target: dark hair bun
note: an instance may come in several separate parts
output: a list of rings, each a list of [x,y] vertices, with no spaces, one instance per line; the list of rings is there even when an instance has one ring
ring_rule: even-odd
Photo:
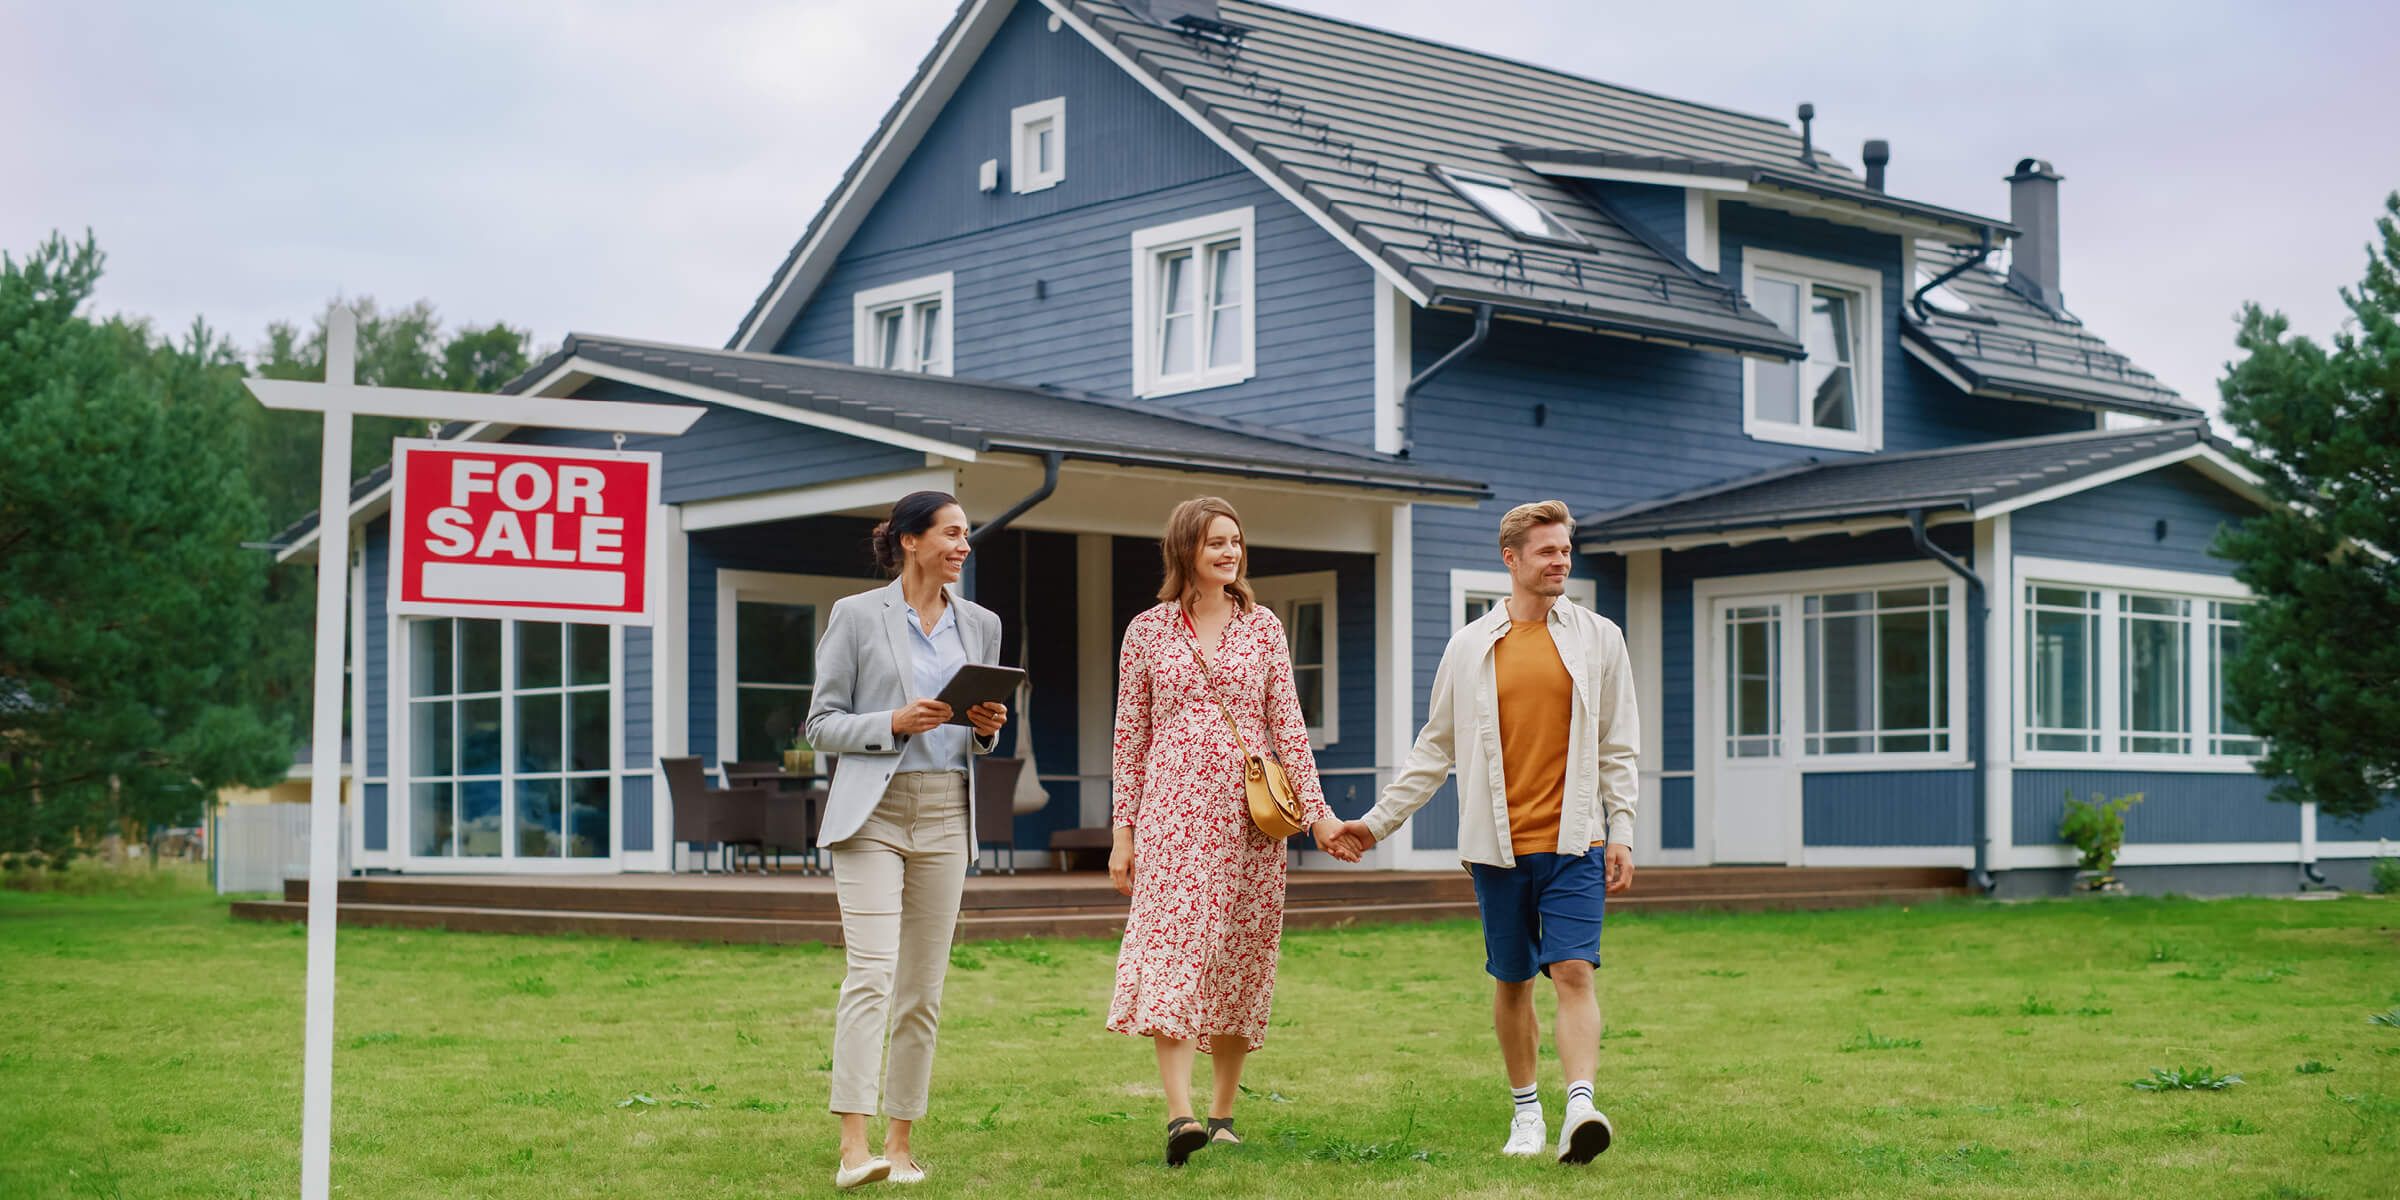
[[[898,536],[894,533],[891,520],[885,520],[877,523],[870,535],[870,550],[876,569],[888,575],[896,575],[900,570],[902,556]]]

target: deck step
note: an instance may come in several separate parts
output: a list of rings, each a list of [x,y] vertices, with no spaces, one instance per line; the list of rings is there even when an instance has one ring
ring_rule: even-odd
[[[546,908],[351,901],[345,895],[339,914],[344,926],[536,934],[576,933],[637,939],[778,944],[841,944],[839,920],[711,913],[566,910]],[[1806,910],[1931,903],[1968,895],[1962,887],[1875,888],[1618,896],[1608,906],[1621,912]],[[1004,940],[1025,937],[1115,937],[1123,931],[1122,898],[1115,907],[963,912],[957,933],[961,941]],[[1286,928],[1304,929],[1465,919],[1478,915],[1473,900],[1438,899],[1286,905]],[[231,913],[240,920],[306,922],[305,899],[235,902]]]

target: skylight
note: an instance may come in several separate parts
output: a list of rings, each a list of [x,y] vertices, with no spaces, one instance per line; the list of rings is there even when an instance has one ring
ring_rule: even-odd
[[[1487,216],[1520,237],[1583,246],[1588,244],[1583,237],[1568,227],[1505,179],[1443,167],[1436,171],[1452,188]]]

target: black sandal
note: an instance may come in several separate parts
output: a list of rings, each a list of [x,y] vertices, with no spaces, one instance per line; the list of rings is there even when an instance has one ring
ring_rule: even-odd
[[[1206,1146],[1210,1135],[1203,1128],[1200,1122],[1190,1117],[1177,1117],[1169,1119],[1166,1149],[1166,1164],[1171,1167],[1179,1167],[1185,1164],[1191,1155]]]
[[[1206,1122],[1211,1144],[1243,1145],[1243,1140],[1234,1128],[1234,1119],[1230,1117],[1222,1118],[1210,1117]],[[1216,1137],[1220,1133],[1226,1135],[1221,1141]]]

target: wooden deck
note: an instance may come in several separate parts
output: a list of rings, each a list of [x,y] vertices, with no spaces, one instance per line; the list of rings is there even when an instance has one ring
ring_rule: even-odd
[[[342,880],[339,896],[342,925],[509,933],[566,933],[709,942],[840,944],[839,912],[830,878],[810,875],[632,875],[566,876],[367,876]],[[1968,894],[1964,872],[1956,869],[1724,867],[1642,869],[1634,891],[1608,900],[1610,911],[1793,910],[1918,903]],[[959,934],[962,941],[1042,936],[1111,938],[1122,931],[1126,902],[1097,872],[971,876],[964,894]],[[1466,872],[1293,871],[1287,894],[1287,928],[1472,918],[1477,912]],[[237,919],[305,922],[306,880],[287,881],[282,900],[235,902]]]

